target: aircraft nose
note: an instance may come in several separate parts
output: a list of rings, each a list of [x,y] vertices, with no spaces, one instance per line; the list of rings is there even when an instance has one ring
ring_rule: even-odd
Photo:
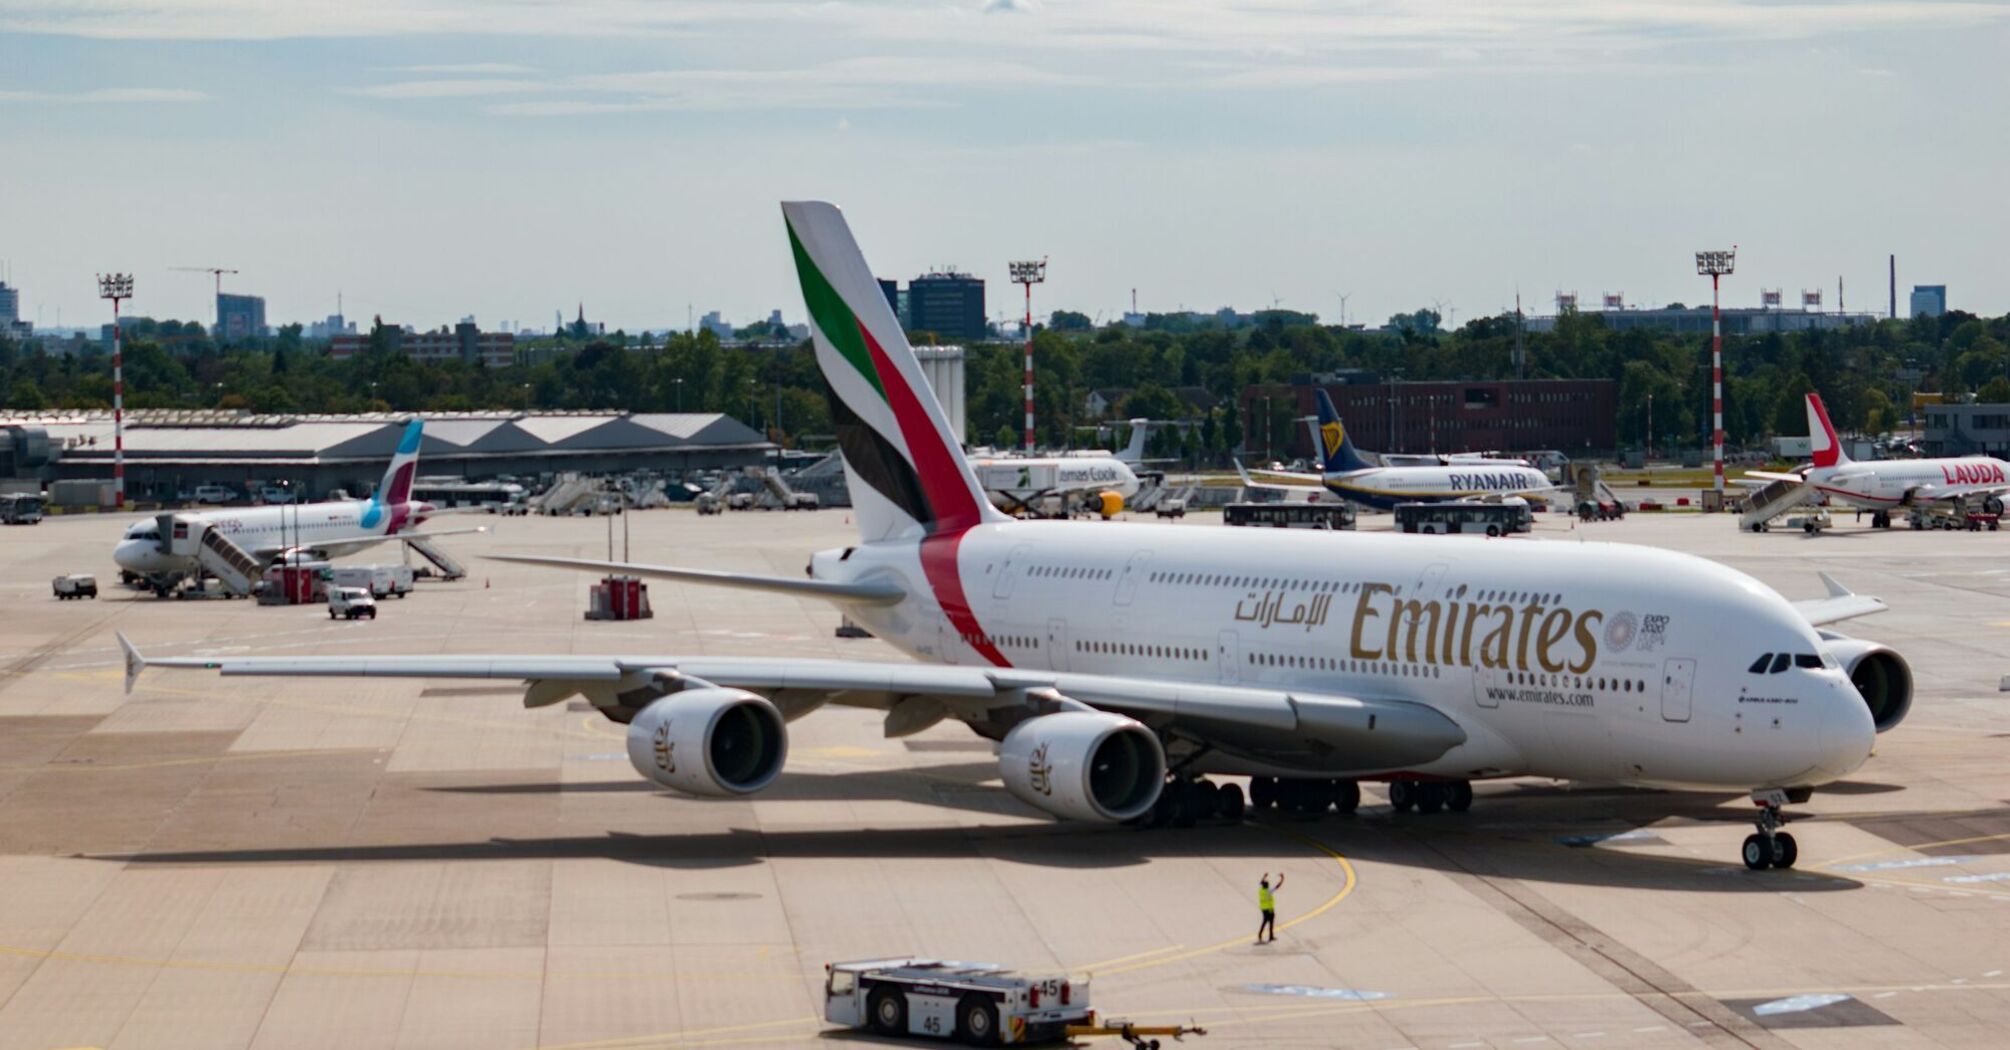
[[[1828,702],[1823,707],[1819,733],[1822,747],[1821,767],[1839,779],[1859,768],[1868,758],[1874,746],[1876,731],[1869,708],[1857,691],[1846,681],[1826,698]]]
[[[116,545],[114,551],[114,561],[123,569],[131,571],[141,571],[144,554],[139,548],[145,541],[125,540]]]

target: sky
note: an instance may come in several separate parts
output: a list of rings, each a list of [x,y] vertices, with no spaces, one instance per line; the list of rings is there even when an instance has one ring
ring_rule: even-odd
[[[94,273],[132,271],[137,315],[212,320],[212,277],[174,267],[230,267],[223,288],[266,296],[271,324],[334,313],[432,328],[462,317],[548,328],[557,310],[628,329],[682,327],[689,313],[804,316],[776,202],[819,197],[843,206],[875,271],[901,280],[950,265],[987,278],[994,317],[1023,309],[1007,260],[1049,258],[1035,313],[1064,308],[1111,320],[1135,302],[1145,311],[1285,306],[1358,323],[1433,305],[1455,323],[1513,307],[1547,313],[1558,290],[1646,305],[1708,301],[1692,252],[1738,245],[1726,305],[1758,305],[1760,289],[1824,289],[1826,308],[1884,309],[1887,254],[1898,255],[1901,316],[1912,283],[1947,283],[1950,306],[1993,315],[2009,311],[2010,3],[1927,0],[824,0],[0,0],[0,275],[22,290],[22,315],[46,325],[101,322]]]

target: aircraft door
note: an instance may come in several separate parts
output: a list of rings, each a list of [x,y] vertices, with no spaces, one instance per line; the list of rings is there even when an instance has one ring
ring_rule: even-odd
[[[1472,669],[1474,697],[1477,705],[1482,708],[1499,708],[1499,697],[1492,690],[1497,683],[1495,674],[1492,670],[1476,663]]]
[[[1068,639],[1066,620],[1057,618],[1049,620],[1047,625],[1046,642],[1050,668],[1055,670],[1064,671],[1068,669],[1067,651]]]
[[[1117,606],[1128,606],[1132,603],[1139,583],[1144,576],[1152,556],[1152,552],[1148,550],[1133,552],[1122,571],[1114,599]]]
[[[1000,600],[1008,599],[1012,593],[1016,575],[1021,572],[1032,551],[1032,546],[1023,544],[1012,548],[999,570],[993,593],[994,598]]]
[[[1217,655],[1220,683],[1232,685],[1240,682],[1240,670],[1239,640],[1236,632],[1232,630],[1223,630],[1218,633]]]
[[[1688,658],[1667,659],[1664,664],[1661,702],[1663,720],[1670,722],[1688,722],[1691,716],[1693,681],[1696,661]]]

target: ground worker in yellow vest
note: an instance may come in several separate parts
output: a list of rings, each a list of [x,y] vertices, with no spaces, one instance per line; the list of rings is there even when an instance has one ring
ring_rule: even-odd
[[[1261,919],[1256,944],[1265,943],[1267,930],[1269,941],[1275,942],[1275,899],[1272,886],[1266,871],[1260,879],[1258,897]],[[1284,884],[1284,874],[1280,872],[1274,889],[1281,889]]]

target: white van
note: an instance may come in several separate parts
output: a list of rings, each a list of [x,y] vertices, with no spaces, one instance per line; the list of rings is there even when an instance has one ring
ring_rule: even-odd
[[[353,620],[364,617],[374,620],[376,615],[376,604],[369,590],[357,587],[330,587],[328,594],[328,611],[331,620],[339,617]]]
[[[193,492],[194,502],[205,504],[223,504],[235,501],[238,497],[236,492],[227,486],[216,484],[201,484]]]

